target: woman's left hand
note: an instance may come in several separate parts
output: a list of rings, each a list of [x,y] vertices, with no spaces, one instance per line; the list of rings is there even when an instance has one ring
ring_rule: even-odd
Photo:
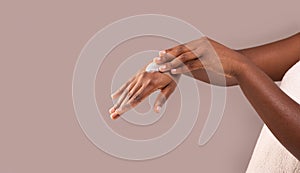
[[[159,112],[162,106],[175,89],[176,87],[176,83],[174,79],[169,74],[158,72],[146,72],[145,69],[142,69],[126,83],[115,92],[112,96],[112,99],[119,98],[115,105],[109,110],[110,116],[113,119],[115,119],[132,108],[136,106],[152,93],[157,90],[161,90],[161,91],[156,100],[154,104],[154,111]]]

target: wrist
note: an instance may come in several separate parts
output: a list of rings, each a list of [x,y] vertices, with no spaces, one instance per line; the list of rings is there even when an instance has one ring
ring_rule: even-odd
[[[248,58],[242,54],[240,54],[240,56],[236,62],[233,69],[233,75],[236,79],[240,78],[246,71],[246,73],[249,72],[249,68],[254,65],[255,66],[249,59],[250,58]]]

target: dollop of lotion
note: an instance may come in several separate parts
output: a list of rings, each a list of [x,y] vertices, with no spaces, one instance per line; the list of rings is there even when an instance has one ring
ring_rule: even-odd
[[[159,70],[160,65],[159,65],[154,62],[151,63],[146,67],[145,71],[148,72],[158,72]]]

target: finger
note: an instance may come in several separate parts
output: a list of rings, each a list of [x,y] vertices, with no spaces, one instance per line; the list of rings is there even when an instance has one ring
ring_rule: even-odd
[[[120,115],[126,112],[132,108],[137,106],[140,103],[148,96],[153,92],[156,90],[152,87],[146,86],[148,85],[143,85],[139,90],[128,102],[121,105],[116,111],[116,113],[120,114]]]
[[[127,100],[127,101],[132,98],[133,95],[134,97],[135,93],[144,85],[142,83],[138,83],[129,91],[125,100]]]
[[[111,114],[115,112],[116,110],[121,104],[125,98],[125,95],[128,93],[124,91],[121,95],[117,102],[117,103],[114,104],[114,106],[110,108],[109,113]]]
[[[180,74],[190,72],[194,70],[196,70],[204,67],[203,66],[203,65],[199,59],[194,60],[190,61],[183,65],[177,68],[171,69],[171,74]]]
[[[114,106],[108,111],[111,113],[115,112],[116,109],[119,108],[119,107],[122,103],[123,101],[126,97],[129,91],[135,86],[136,82],[134,81],[128,85],[126,89],[125,88],[118,100],[116,104],[114,104]]]
[[[162,72],[168,71],[174,68],[176,68],[182,65],[183,65],[183,63],[187,62],[194,59],[198,58],[198,56],[192,51],[188,52],[182,54],[170,62],[164,64],[159,67],[159,70]]]
[[[109,110],[109,112],[111,115],[114,111],[115,113],[115,108],[113,107],[112,106]]]
[[[129,110],[131,108],[126,107],[126,110],[125,107],[122,105],[124,105],[129,102],[127,101],[134,96],[134,95],[139,93],[141,89],[142,91],[147,85],[149,83],[145,83],[147,84],[145,85],[136,84],[127,95],[125,99],[122,100],[122,103],[119,103],[118,108],[119,109],[115,108],[113,113],[111,113],[111,119],[113,119],[113,120],[118,118],[122,114]],[[125,110],[121,112],[120,110],[121,110],[123,109]],[[133,93],[135,94],[132,94]]]
[[[150,83],[150,81],[146,83],[135,93],[135,95],[127,102],[130,104],[135,101],[139,102],[139,101],[143,100],[143,94],[144,92],[148,92],[150,91],[152,86],[148,84]]]
[[[120,103],[118,108],[121,107],[123,106],[121,105],[125,105],[132,97],[142,86],[142,84],[136,84],[127,94],[125,97],[126,98],[122,100],[122,103]],[[126,109],[125,113],[127,111]]]
[[[130,80],[128,81],[124,84],[116,91],[111,95],[111,98],[115,99],[116,98],[120,96],[126,88],[134,79],[134,77],[130,78],[132,79],[128,79]]]
[[[115,113],[113,113],[110,115],[111,119],[115,120],[116,119],[120,116],[119,114],[114,112]]]
[[[193,40],[187,43],[179,45],[175,47],[165,50],[159,52],[159,57],[154,58],[154,60],[152,60],[158,64],[162,64],[164,63],[172,60],[178,56],[186,52],[189,52],[194,50],[205,45],[208,45],[209,42],[207,37],[202,37],[199,39]],[[202,46],[199,46],[200,45]]]
[[[110,110],[110,112],[111,116],[110,114],[111,119],[115,120],[116,119],[120,116],[119,112],[118,114],[116,110],[120,107],[126,98],[128,94],[128,92],[123,92],[118,101]]]
[[[176,82],[172,81],[174,82],[172,82],[164,88],[161,91],[156,99],[155,103],[154,104],[154,111],[157,113],[159,113],[162,107],[171,94],[172,94],[176,87]]]
[[[156,64],[163,63],[162,58],[160,57],[164,57],[166,53],[166,50],[161,50],[163,51],[159,51],[159,56],[154,58],[153,61],[154,62],[158,63]]]
[[[172,48],[165,50],[159,52],[159,57],[155,58],[154,61],[155,62],[158,64],[162,64],[163,63],[168,62],[174,59],[178,56],[186,52],[191,51],[191,50],[186,44],[182,44],[177,46],[176,46]]]

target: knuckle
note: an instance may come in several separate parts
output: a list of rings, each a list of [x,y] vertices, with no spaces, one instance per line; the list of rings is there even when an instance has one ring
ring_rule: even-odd
[[[123,109],[127,110],[131,108],[133,106],[131,104],[127,104],[125,105],[124,105]]]
[[[155,85],[155,81],[154,80],[150,80],[147,85],[149,87],[151,87]]]
[[[194,62],[191,63],[187,66],[190,68],[195,68],[197,64]]]
[[[128,86],[125,91],[125,93],[128,93],[130,90],[135,84],[136,83],[132,83],[129,85]]]
[[[187,60],[189,57],[190,56],[186,53],[185,53],[181,55],[179,59],[179,60],[185,62],[183,61],[187,61]]]
[[[131,103],[131,104],[135,104],[141,102],[142,98],[140,94],[136,96]]]
[[[150,79],[146,80],[144,84],[147,86],[150,84],[148,83],[151,83],[153,79]],[[143,90],[145,89],[144,87]]]
[[[167,63],[166,65],[167,69],[169,69],[173,68],[173,63]]]
[[[122,94],[123,96],[127,93],[129,92],[130,86],[128,86],[124,91]]]
[[[178,53],[176,54],[183,52],[185,48],[185,46],[184,45],[180,45],[176,47],[178,48],[175,49],[175,53]]]
[[[164,104],[167,99],[167,96],[165,95],[163,95],[158,102],[160,105]]]
[[[161,62],[165,62],[169,61],[169,58],[164,56],[165,57],[161,57]]]
[[[128,97],[131,98],[132,97],[134,93],[131,91],[128,93]]]

